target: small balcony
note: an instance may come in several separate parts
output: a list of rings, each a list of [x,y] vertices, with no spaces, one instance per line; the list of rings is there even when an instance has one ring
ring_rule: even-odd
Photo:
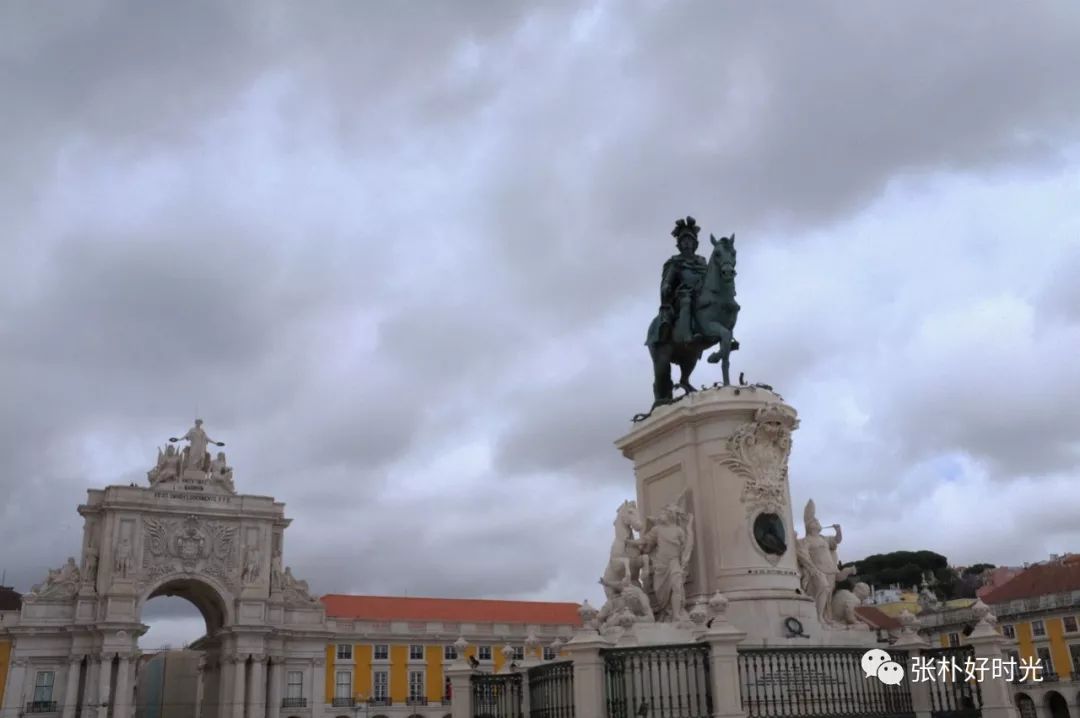
[[[390,698],[384,697],[380,698],[373,698],[369,699],[369,704],[372,706],[391,706],[392,702]]]
[[[440,701],[440,705],[445,706],[450,706],[452,703],[450,695],[443,695]]]
[[[351,697],[334,697],[332,700],[332,707],[352,707],[356,705],[356,700]]]
[[[1058,674],[1054,672],[1045,672],[1042,677],[1042,682],[1057,682],[1061,679]]]
[[[406,701],[406,706],[428,706],[428,699],[425,697],[409,697]]]
[[[34,701],[26,704],[26,713],[50,713],[57,712],[57,702],[53,701]]]
[[[287,697],[282,700],[282,708],[307,708],[307,699],[302,697]]]

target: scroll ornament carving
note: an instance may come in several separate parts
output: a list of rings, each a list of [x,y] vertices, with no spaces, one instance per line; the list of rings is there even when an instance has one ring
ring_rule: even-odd
[[[181,521],[176,519],[146,519],[144,523],[145,537],[143,556],[143,582],[147,583],[169,574],[178,572],[193,573],[199,572],[217,579],[231,590],[235,591],[238,569],[235,558],[237,539],[237,528],[219,522],[205,521],[192,515]]]
[[[798,420],[777,403],[764,406],[757,411],[753,420],[740,427],[728,441],[728,453],[720,463],[745,480],[741,499],[751,513],[760,511],[781,512],[785,506],[788,474],[788,459],[791,447],[791,432],[798,427]]]
[[[49,570],[45,581],[33,586],[30,592],[23,597],[23,602],[32,603],[38,600],[57,600],[61,601],[70,600],[76,595],[81,580],[80,571],[73,557],[69,557],[66,562],[61,568]]]

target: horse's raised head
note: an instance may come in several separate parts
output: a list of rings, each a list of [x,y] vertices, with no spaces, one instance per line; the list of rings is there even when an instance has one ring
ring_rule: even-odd
[[[627,500],[622,503],[617,512],[616,521],[630,526],[640,531],[641,521],[636,502],[632,500]]]
[[[710,239],[713,249],[710,259],[710,263],[715,263],[721,270],[722,277],[733,278],[736,261],[736,251],[734,245],[734,233],[729,237],[721,237],[718,241],[714,236],[710,234]]]
[[[714,235],[710,234],[710,241],[714,248],[714,254],[716,251],[727,252],[733,255],[735,254],[735,249],[734,244],[735,236],[734,233],[729,237],[721,237],[718,241]]]

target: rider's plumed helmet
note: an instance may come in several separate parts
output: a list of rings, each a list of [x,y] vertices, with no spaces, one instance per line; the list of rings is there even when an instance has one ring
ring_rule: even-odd
[[[672,236],[676,238],[676,245],[684,236],[692,239],[696,248],[698,244],[698,234],[701,228],[696,224],[696,220],[692,216],[688,216],[684,219],[678,219],[672,232]]]

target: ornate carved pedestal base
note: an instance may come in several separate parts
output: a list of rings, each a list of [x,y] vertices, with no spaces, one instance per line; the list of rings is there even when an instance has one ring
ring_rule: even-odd
[[[637,486],[637,504],[642,516],[653,516],[686,491],[685,504],[693,515],[694,547],[686,589],[688,606],[719,591],[730,601],[728,616],[731,623],[747,634],[746,643],[807,645],[872,645],[874,636],[861,632],[825,629],[819,621],[812,600],[801,593],[788,476],[791,435],[798,425],[795,410],[772,391],[758,387],[731,386],[701,391],[655,411],[615,444],[634,464]]]

